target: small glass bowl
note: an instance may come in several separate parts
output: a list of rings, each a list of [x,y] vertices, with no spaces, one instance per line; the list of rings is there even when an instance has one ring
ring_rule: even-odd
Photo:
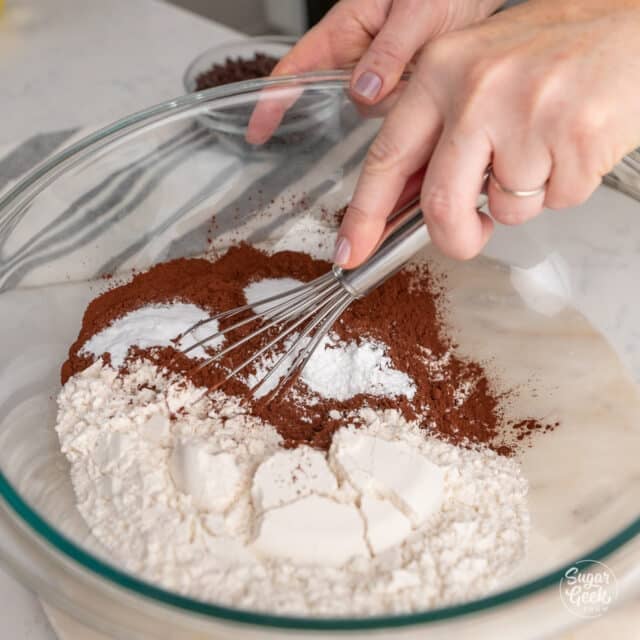
[[[285,115],[279,127],[267,144],[258,146],[250,144],[245,139],[246,125],[251,114],[245,100],[231,101],[225,107],[213,109],[202,114],[199,118],[200,124],[218,135],[222,143],[239,154],[255,157],[282,153],[292,146],[300,148],[308,147],[318,142],[318,136],[332,127],[326,127],[326,121],[337,116],[339,104],[334,93],[330,91],[324,93],[317,91],[312,95],[305,93],[298,98],[295,110],[289,110]],[[267,36],[235,40],[209,49],[196,58],[188,67],[183,77],[183,86],[187,93],[197,92],[197,76],[207,71],[215,64],[224,64],[227,58],[252,58],[257,52],[279,58],[283,57],[296,42],[296,38],[285,36]]]
[[[196,91],[197,79],[201,74],[207,71],[215,64],[224,64],[227,58],[250,58],[259,53],[279,58],[283,57],[292,47],[297,42],[295,38],[288,36],[263,36],[265,37],[247,38],[232,40],[207,50],[201,54],[190,63],[183,76],[183,85],[186,92],[192,93]]]

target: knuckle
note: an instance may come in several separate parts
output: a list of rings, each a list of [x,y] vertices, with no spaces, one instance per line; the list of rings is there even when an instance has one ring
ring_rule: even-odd
[[[511,65],[511,60],[509,56],[504,55],[485,58],[478,58],[469,65],[463,79],[465,92],[470,96],[483,95],[491,91],[502,82],[506,72]]]
[[[424,193],[421,199],[421,204],[426,218],[439,226],[447,226],[450,221],[453,208],[453,204],[452,199],[448,191],[442,187],[430,187]]]
[[[603,111],[596,104],[583,104],[571,120],[568,131],[569,139],[570,144],[575,148],[578,153],[586,153],[590,155],[593,149],[598,146],[606,131],[606,125]]]
[[[424,0],[394,0],[391,7],[392,15],[401,19],[403,23],[411,23],[420,19],[421,14],[424,15],[425,4]]]
[[[420,59],[420,68],[429,70],[446,68],[447,63],[451,63],[451,58],[457,47],[451,34],[445,34],[435,39],[430,41],[424,46]]]
[[[357,227],[366,221],[370,219],[370,215],[368,215],[362,207],[356,203],[352,202],[349,203],[345,217],[349,216],[348,217],[350,222],[356,227]]]
[[[522,126],[528,129],[534,129],[545,123],[552,122],[558,118],[554,116],[555,110],[553,107],[556,102],[555,97],[555,79],[549,77],[545,75],[531,80],[529,85],[523,98],[521,112]],[[553,70],[548,73],[553,75]]]
[[[375,39],[370,48],[370,54],[372,58],[372,62],[374,66],[381,66],[388,65],[390,61],[393,66],[403,67],[408,61],[411,54],[406,51],[405,47],[400,40],[394,38],[391,34],[387,35],[382,35]]]
[[[485,121],[488,115],[495,113],[495,96],[500,93],[505,85],[505,79],[508,75],[511,62],[508,58],[480,58],[468,63],[461,75],[460,84],[459,99],[455,105],[455,109],[459,120],[473,127],[480,121]]]
[[[564,51],[558,52],[550,52],[545,58],[544,63],[533,72],[529,74],[527,85],[530,93],[539,103],[551,103],[556,104],[557,98],[565,96],[567,85],[572,74],[573,58]]]
[[[371,174],[383,174],[395,167],[400,163],[402,156],[402,151],[400,147],[393,137],[385,134],[383,130],[374,140],[369,149],[364,171]]]

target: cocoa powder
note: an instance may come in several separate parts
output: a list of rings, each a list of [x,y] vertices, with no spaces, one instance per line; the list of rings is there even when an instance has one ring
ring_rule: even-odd
[[[408,419],[419,419],[426,430],[455,443],[485,443],[503,455],[513,453],[513,443],[529,437],[544,427],[531,418],[519,424],[515,430],[504,424],[498,396],[481,364],[457,357],[443,320],[444,296],[441,285],[424,264],[415,269],[402,271],[363,299],[353,302],[333,328],[335,332],[344,341],[376,340],[388,345],[388,353],[396,368],[408,374],[416,383],[416,392],[411,402],[405,397],[391,398],[362,394],[345,401],[328,400],[312,392],[299,379],[285,392],[268,401],[256,401],[238,376],[221,386],[226,393],[243,398],[249,411],[275,427],[289,447],[305,444],[324,450],[330,446],[333,433],[344,424],[344,419],[334,418],[335,410],[343,415],[364,406],[374,409],[397,408]],[[93,359],[80,352],[86,341],[121,316],[148,304],[178,302],[192,303],[212,313],[242,305],[245,301],[243,290],[250,282],[267,278],[291,277],[303,281],[309,281],[328,271],[330,264],[297,252],[285,251],[269,255],[247,245],[238,245],[214,262],[204,259],[179,259],[157,265],[133,278],[131,282],[114,288],[93,300],[86,309],[80,334],[69,350],[69,357],[62,367],[62,381],[88,366]],[[230,369],[242,362],[264,342],[251,341],[222,358],[221,363],[197,371],[192,360],[170,347],[130,351],[129,358],[147,357],[162,368],[182,374],[199,386],[212,388],[220,384]],[[242,338],[256,327],[248,325],[227,335],[230,342]],[[463,386],[471,390],[462,400],[456,392]],[[439,362],[439,369],[436,374],[429,366]],[[262,337],[268,340],[275,335],[275,330]]]

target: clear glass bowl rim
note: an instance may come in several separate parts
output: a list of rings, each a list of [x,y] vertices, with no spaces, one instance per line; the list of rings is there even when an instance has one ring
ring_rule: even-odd
[[[41,517],[20,495],[0,469],[0,496],[10,510],[40,542],[53,547],[56,551],[94,576],[120,588],[161,604],[169,605],[183,611],[217,619],[259,626],[286,629],[328,631],[357,631],[401,627],[439,622],[478,612],[484,612],[515,602],[558,584],[567,568],[582,559],[602,560],[640,534],[640,515],[624,528],[580,558],[572,558],[559,568],[528,582],[476,600],[417,613],[383,616],[328,618],[312,618],[268,614],[218,605],[182,596],[139,579],[98,558],[80,547]],[[36,167],[0,199],[0,225],[5,221],[2,212],[10,206],[19,208],[48,185],[63,171],[106,144],[150,123],[192,108],[200,103],[209,103],[221,98],[255,92],[267,87],[291,87],[303,85],[349,90],[350,71],[324,71],[291,76],[252,80],[236,83],[182,96],[128,116],[82,139],[59,152]]]

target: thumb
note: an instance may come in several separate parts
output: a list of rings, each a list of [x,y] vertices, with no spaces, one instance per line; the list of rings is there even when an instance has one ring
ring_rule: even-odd
[[[302,37],[286,55],[281,59],[272,71],[271,76],[295,75],[323,69],[339,69],[350,65],[358,59],[371,41],[370,33],[355,19],[354,6],[356,2],[340,2],[316,25]],[[301,87],[297,89],[291,88],[285,91],[272,91],[265,89],[261,94],[247,126],[245,137],[250,144],[260,145],[266,143],[277,129],[287,111],[296,101],[303,91]],[[360,18],[365,24],[373,25],[385,18],[382,11],[378,17],[372,5],[367,4],[365,13]]]

